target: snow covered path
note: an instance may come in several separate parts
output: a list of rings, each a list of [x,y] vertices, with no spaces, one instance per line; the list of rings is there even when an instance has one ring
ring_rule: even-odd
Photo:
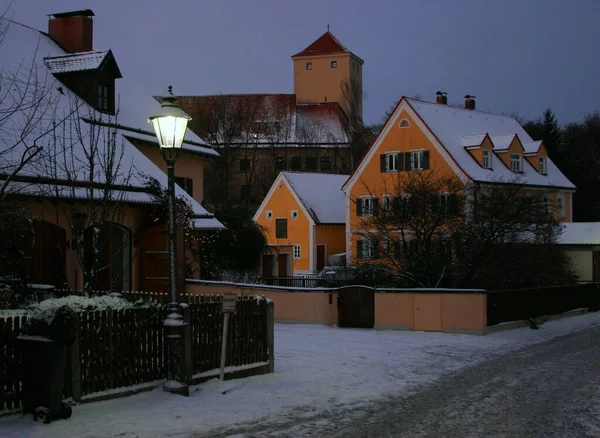
[[[225,382],[213,380],[195,387],[189,398],[166,394],[159,387],[151,392],[125,398],[75,406],[72,419],[45,425],[33,422],[30,415],[0,418],[0,437],[107,437],[112,436],[135,437],[232,435],[281,427],[299,420],[306,422],[326,415],[362,408],[368,409],[379,400],[394,396],[426,391],[429,384],[450,373],[504,355],[509,351],[591,327],[600,327],[600,313],[595,313],[546,323],[539,330],[521,329],[496,333],[485,337],[415,332],[400,332],[337,328],[305,325],[276,325],[276,373]]]

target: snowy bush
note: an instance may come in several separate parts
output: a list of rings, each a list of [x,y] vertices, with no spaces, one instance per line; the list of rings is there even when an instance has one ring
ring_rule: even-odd
[[[23,330],[23,334],[33,336],[42,336],[50,339],[56,342],[69,344],[75,339],[78,319],[76,313],[66,305],[60,305],[55,307],[48,307],[34,311],[28,318]]]
[[[62,306],[66,306],[76,312],[100,310],[116,310],[136,308],[148,308],[161,306],[155,302],[152,302],[140,300],[132,302],[118,296],[112,295],[104,295],[100,296],[89,297],[73,296],[69,296],[61,298],[56,298],[45,300],[39,303],[30,306],[29,310],[34,314],[41,311]]]
[[[260,279],[256,272],[250,271],[223,270],[222,270],[220,273],[220,277],[221,281],[236,283],[255,284],[260,283]]]

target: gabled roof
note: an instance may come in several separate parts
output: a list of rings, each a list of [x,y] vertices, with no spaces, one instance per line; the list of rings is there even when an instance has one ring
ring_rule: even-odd
[[[341,189],[343,184],[347,180],[348,175],[327,174],[298,172],[286,172],[282,174],[298,197],[315,222],[322,224],[336,224],[345,223],[345,202],[344,195]]]
[[[109,64],[114,71],[116,78],[123,78],[111,50],[105,51],[97,51],[83,52],[52,57],[45,58],[44,61],[49,70],[53,74],[61,74],[80,71],[95,70],[101,69],[104,65]]]
[[[463,147],[476,147],[480,146],[488,135],[484,133],[485,134],[481,134],[467,135],[461,136],[461,143]]]
[[[517,135],[515,134],[507,134],[503,135],[495,135],[489,136],[494,146],[494,151],[501,151],[508,150],[513,141]]]
[[[31,93],[38,92],[40,105],[19,105],[8,96],[0,104],[11,115],[2,119],[0,129],[0,168],[4,173],[9,172],[20,158],[25,147],[34,143],[42,149],[38,157],[25,165],[18,174],[25,177],[37,177],[58,183],[23,184],[17,181],[11,182],[8,187],[10,193],[38,196],[48,196],[76,199],[83,195],[81,190],[62,185],[57,181],[64,180],[74,181],[73,187],[81,183],[102,184],[107,180],[102,173],[102,164],[98,163],[96,172],[91,175],[84,165],[89,148],[90,138],[97,138],[98,161],[108,153],[104,148],[111,141],[102,141],[117,134],[121,171],[115,173],[112,183],[124,187],[122,200],[126,202],[143,202],[150,197],[144,192],[149,177],[157,180],[162,187],[167,187],[167,175],[125,138],[125,134],[133,131],[146,133],[152,137],[151,129],[146,122],[149,113],[158,109],[158,105],[149,93],[136,92],[134,82],[123,83],[122,91],[117,97],[119,102],[117,114],[113,116],[98,112],[52,75],[46,60],[64,57],[65,53],[47,34],[18,23],[0,18],[0,27],[7,29],[0,47],[3,71],[7,74],[16,74],[20,80],[32,69],[40,80],[33,85],[42,89],[21,89],[13,94],[25,93],[27,98],[31,98]],[[191,206],[196,220],[194,225],[201,227],[202,221],[209,221],[210,227],[214,227],[214,217],[177,185],[176,194],[186,200]],[[206,144],[188,130],[186,141],[192,140],[201,145]],[[59,148],[65,145],[68,157],[63,159]],[[27,81],[16,80],[17,86],[27,87]],[[206,152],[215,153],[211,146],[205,145]],[[107,51],[105,56],[113,56]]]
[[[537,141],[530,142],[526,143],[523,143],[523,145],[524,151],[526,155],[533,154],[537,153],[543,144],[543,140],[539,140]]]
[[[485,169],[474,159],[464,145],[464,137],[477,135],[488,134],[494,143],[494,138],[504,146],[508,140],[517,136],[522,144],[533,143],[532,139],[514,117],[488,113],[480,111],[464,109],[402,97],[353,174],[344,186],[345,189],[356,181],[356,176],[372,157],[394,122],[402,111],[407,111],[423,129],[426,134],[431,133],[430,137],[434,146],[456,172],[461,176],[465,176],[473,181],[487,183],[513,182],[518,180],[519,184],[531,186],[552,187],[574,190],[575,186],[571,183],[551,160],[547,159],[547,174],[541,174],[526,160],[523,165],[523,173],[515,174],[498,159],[492,169]]]
[[[331,32],[327,31],[311,44],[301,51],[292,56],[292,58],[310,56],[326,55],[331,54],[347,53],[354,55],[339,42]],[[355,57],[357,58],[362,62],[361,58]]]

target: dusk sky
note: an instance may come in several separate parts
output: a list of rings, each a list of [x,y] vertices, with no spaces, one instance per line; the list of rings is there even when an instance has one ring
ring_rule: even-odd
[[[365,61],[363,73],[365,95],[364,118],[367,123],[378,122],[387,109],[402,96],[420,95],[424,100],[434,100],[436,90],[446,91],[450,102],[462,102],[465,94],[476,95],[478,109],[501,113],[516,113],[527,119],[538,118],[546,107],[551,107],[562,124],[581,120],[585,114],[600,110],[600,0],[410,0],[306,0],[298,1],[276,0],[147,0],[141,1],[117,0],[13,0],[12,15],[14,20],[47,31],[47,14],[88,8],[94,11],[94,49],[113,49],[125,79],[136,83],[152,94],[160,93],[171,83],[178,94],[257,93],[293,93],[293,79],[291,55],[301,50],[325,32],[327,23],[341,43]]]

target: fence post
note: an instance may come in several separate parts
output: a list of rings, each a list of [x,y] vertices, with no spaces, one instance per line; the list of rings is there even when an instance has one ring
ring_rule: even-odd
[[[81,401],[82,390],[81,389],[81,380],[80,357],[80,330],[77,326],[75,341],[71,344],[70,359],[72,395],[73,400],[78,403]]]
[[[275,369],[274,341],[274,302],[268,302],[267,315],[267,345],[269,357],[268,373],[274,373]]]
[[[188,304],[182,304],[183,315],[184,321],[186,325],[184,331],[183,341],[184,349],[184,373],[187,385],[190,385],[192,380],[192,372],[193,368],[192,357],[192,331],[191,310]]]

